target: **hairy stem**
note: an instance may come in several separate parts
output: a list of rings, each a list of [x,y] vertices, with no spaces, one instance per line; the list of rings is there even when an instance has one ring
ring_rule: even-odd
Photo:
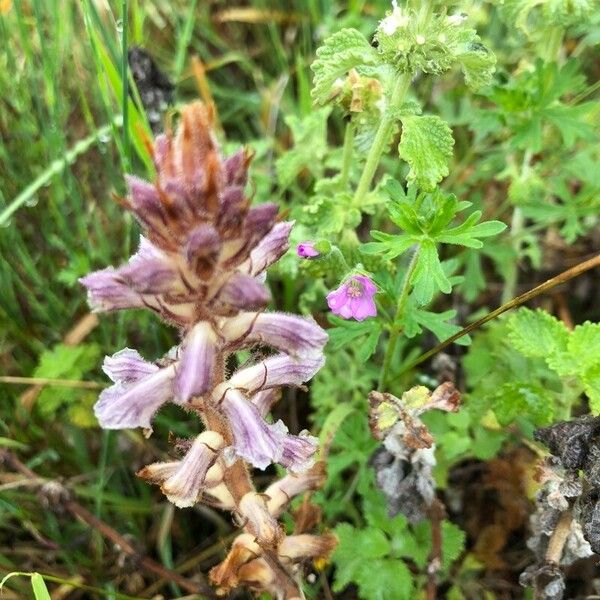
[[[357,207],[361,204],[365,196],[368,192],[382,155],[386,145],[389,140],[396,117],[396,111],[402,105],[412,79],[412,73],[403,73],[395,82],[390,97],[390,103],[383,116],[370,149],[357,187],[354,195],[352,204]]]
[[[412,276],[416,267],[420,250],[420,245],[415,250],[412,256],[405,275],[398,301],[386,350],[378,384],[378,390],[382,392],[385,386],[401,330],[397,325],[404,313],[411,286]]]
[[[355,135],[354,127],[351,121],[348,121],[346,125],[343,148],[342,161],[342,167],[340,173],[340,184],[343,190],[348,184],[353,152],[354,139]]]

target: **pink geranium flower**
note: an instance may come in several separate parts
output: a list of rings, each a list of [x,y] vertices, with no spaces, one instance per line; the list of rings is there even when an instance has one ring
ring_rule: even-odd
[[[327,301],[329,307],[333,313],[345,319],[354,319],[361,321],[371,316],[376,316],[377,312],[376,306],[373,298],[378,289],[369,277],[362,275],[354,275],[348,279],[337,289],[331,292],[327,296]]]
[[[297,255],[302,258],[313,258],[319,256],[320,253],[315,249],[313,242],[309,241],[301,242],[297,247]]]

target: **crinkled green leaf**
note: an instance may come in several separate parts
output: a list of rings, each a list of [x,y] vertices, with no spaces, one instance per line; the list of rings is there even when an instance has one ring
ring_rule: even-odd
[[[465,45],[464,50],[459,51],[455,55],[461,66],[465,79],[466,84],[471,88],[475,90],[491,83],[493,75],[495,70],[496,60],[495,54],[477,41],[473,41]]]
[[[546,357],[566,350],[569,338],[569,332],[563,323],[548,313],[540,309],[533,311],[526,308],[521,308],[512,315],[509,321],[509,337],[516,350],[529,357]]]
[[[500,424],[504,426],[511,424],[518,418],[523,418],[538,426],[548,425],[552,420],[556,398],[550,391],[539,386],[530,384],[526,382],[510,382],[501,386],[494,399],[492,407]]]
[[[323,44],[316,52],[317,59],[312,63],[311,68],[314,73],[313,89],[311,93],[316,104],[326,104],[331,98],[333,87],[337,79],[344,77],[350,69],[366,65],[373,66],[378,65],[379,59],[376,51],[362,33],[354,29],[342,29],[325,40]]]
[[[327,120],[331,111],[331,107],[324,107],[313,111],[302,119],[290,114],[285,120],[286,125],[290,128],[294,142],[293,147],[289,149],[276,160],[276,168],[279,181],[284,188],[290,185],[302,170],[306,169],[316,177],[322,175],[324,158],[328,152],[327,139]]]
[[[410,168],[408,179],[416,182],[422,190],[433,190],[438,182],[449,173],[449,164],[453,154],[454,141],[451,128],[444,120],[435,115],[405,117],[402,121],[402,134],[400,143],[398,148],[400,157],[408,162]]]
[[[585,393],[588,397],[591,411],[594,415],[600,415],[600,364],[588,369],[582,378]]]
[[[581,371],[586,370],[590,367],[600,364],[600,323],[594,323],[588,321],[575,327],[570,334],[568,342],[567,350]]]

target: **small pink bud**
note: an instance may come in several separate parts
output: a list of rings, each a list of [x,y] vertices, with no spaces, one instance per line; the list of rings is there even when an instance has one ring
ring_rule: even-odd
[[[309,241],[301,242],[297,247],[297,255],[302,258],[313,258],[319,256],[320,253],[315,249],[313,242]]]

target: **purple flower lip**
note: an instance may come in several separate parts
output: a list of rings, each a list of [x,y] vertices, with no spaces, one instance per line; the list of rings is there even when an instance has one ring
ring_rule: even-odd
[[[318,256],[321,254],[315,249],[313,241],[306,241],[298,244],[296,251],[298,256],[302,258],[313,258]]]
[[[362,275],[354,275],[347,280],[338,288],[327,295],[327,302],[329,307],[335,315],[339,316],[345,319],[354,319],[358,321],[362,321],[368,317],[373,317],[377,315],[377,309],[373,298],[378,289],[369,277]]]
[[[224,338],[234,348],[248,347],[258,343],[270,346],[288,354],[297,357],[320,355],[328,337],[315,321],[309,318],[289,314],[275,313],[256,313],[244,312],[223,322],[221,329]]]

